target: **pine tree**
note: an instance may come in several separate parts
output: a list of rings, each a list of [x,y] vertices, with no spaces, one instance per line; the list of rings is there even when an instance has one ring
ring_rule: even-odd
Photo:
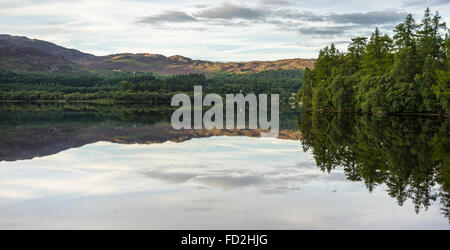
[[[312,108],[312,102],[313,88],[313,83],[314,81],[312,71],[308,68],[306,68],[302,78],[303,79],[303,83],[302,87],[298,93],[297,98],[297,102],[301,102],[303,107],[308,109]]]
[[[402,23],[395,27],[393,40],[387,34],[382,34],[377,27],[368,40],[364,37],[353,38],[346,53],[342,53],[335,48],[334,44],[321,50],[315,68],[304,77],[305,86],[299,91],[299,99],[303,100],[305,107],[320,110],[328,109],[339,110],[356,110],[366,112],[407,112],[450,113],[450,42],[447,34],[445,40],[441,32],[447,28],[439,13],[432,15],[428,7],[420,24],[417,25],[412,15],[407,15]]]
[[[446,30],[446,26],[445,22],[441,22],[441,17],[437,11],[433,17],[429,8],[426,8],[424,16],[420,25],[420,29],[418,33],[419,37],[419,49],[422,62],[425,62],[426,57],[431,57],[432,60],[437,60],[443,57],[443,53],[442,48],[445,42],[441,34],[441,30]]]
[[[363,55],[362,60],[362,67],[365,72],[369,75],[380,75],[384,74],[392,63],[392,55],[391,53],[393,45],[392,39],[387,35],[383,35],[377,27],[372,35],[366,47],[366,51]]]
[[[348,52],[346,56],[346,63],[345,67],[346,71],[350,75],[360,70],[360,66],[362,57],[366,50],[367,37],[356,37],[351,39],[353,41],[349,44],[348,48]]]
[[[414,51],[416,48],[416,44],[417,30],[418,26],[415,21],[412,15],[413,14],[408,14],[405,19],[403,23],[401,23],[395,27],[394,34],[395,45],[396,45],[398,49],[404,48],[407,47],[411,47]]]

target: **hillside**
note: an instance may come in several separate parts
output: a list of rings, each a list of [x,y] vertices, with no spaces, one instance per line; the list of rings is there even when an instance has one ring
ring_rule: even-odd
[[[134,54],[127,53],[123,54],[119,54],[102,57],[98,57],[93,60],[78,61],[83,65],[89,68],[96,69],[130,71],[153,72],[163,74],[186,73],[218,73],[222,72],[233,73],[246,73],[283,69],[289,70],[298,69],[313,68],[315,60],[309,59],[290,59],[275,61],[257,61],[241,63],[237,62],[230,62],[226,63],[197,60],[193,60],[179,55],[168,57],[157,54]]]
[[[12,39],[7,39],[3,36],[0,36],[0,69],[15,71],[29,71],[52,72],[79,72],[88,70],[85,67],[70,60],[65,58],[61,50],[54,50],[47,48],[47,51],[39,48],[36,44],[28,43],[21,43],[20,40]],[[54,54],[47,52],[49,51],[53,51]]]
[[[200,60],[193,60],[189,58],[177,55],[168,57],[157,54],[135,54],[127,53],[104,56],[96,56],[78,51],[74,49],[68,49],[49,42],[21,37],[6,35],[0,35],[0,69],[15,71],[63,72],[96,71],[103,70],[153,72],[161,74],[202,73],[206,74],[227,72],[228,73],[247,73],[282,69],[289,70],[310,68],[314,67],[315,59],[289,59],[273,61],[231,62],[225,63]]]

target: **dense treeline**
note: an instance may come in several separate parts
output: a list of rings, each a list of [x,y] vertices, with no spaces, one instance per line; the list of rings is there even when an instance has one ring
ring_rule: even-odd
[[[414,204],[416,212],[429,207],[439,197],[442,205],[442,212],[450,221],[450,156],[448,152],[450,141],[448,134],[450,127],[450,120],[443,118],[431,118],[411,116],[387,116],[382,118],[371,115],[356,115],[348,113],[335,113],[304,112],[299,127],[302,132],[302,144],[305,151],[311,149],[318,167],[323,171],[330,172],[343,170],[348,180],[363,182],[370,192],[380,186],[392,197],[396,199],[399,205],[403,205],[408,199]]]
[[[140,92],[144,91],[157,92],[178,92],[176,91],[188,92],[193,91],[194,85],[205,85],[206,81],[206,77],[201,74],[190,74],[188,75],[175,75],[168,78],[161,79],[161,78],[156,79],[156,78],[150,80],[135,82],[123,81],[119,84],[121,84],[121,90],[124,91]]]
[[[47,90],[46,86],[51,88],[55,86],[62,87],[66,86],[73,87],[98,87],[115,85],[122,81],[134,82],[150,81],[156,78],[152,73],[143,73],[117,72],[106,74],[96,74],[92,73],[80,74],[63,74],[57,73],[53,74],[33,72],[19,72],[21,73],[0,70],[0,85],[7,85],[9,86],[14,85],[20,88],[36,86],[41,90]]]
[[[14,72],[0,70],[0,100],[19,100],[23,101],[44,100],[55,100],[66,99],[65,96],[74,97],[68,94],[75,94],[85,100],[98,99],[98,96],[105,96],[104,92],[114,91],[119,89],[120,82],[126,81],[134,83],[138,82],[154,80],[156,77],[151,73],[126,73],[116,72],[108,74],[95,74],[91,73],[83,74],[52,74],[32,72],[22,72],[18,73]]]
[[[391,112],[450,113],[450,43],[448,31],[438,12],[432,15],[428,7],[421,21],[418,25],[412,15],[408,15],[403,22],[396,26],[393,37],[381,33],[378,27],[370,37],[359,37],[353,38],[345,54],[335,48],[334,44],[321,50],[314,70],[305,70],[302,87],[297,96],[297,100],[307,109],[320,110],[347,110],[367,112]]]
[[[177,91],[186,92],[193,91],[194,86],[199,85],[203,86],[203,90],[208,93],[226,94],[243,92],[246,93],[279,93],[285,91],[290,93],[297,92],[301,85],[302,70],[280,70],[278,71],[268,71],[256,73],[244,74],[221,74],[208,77],[201,74],[177,75],[164,79],[154,79],[151,81],[146,81],[134,83],[123,81],[121,88],[124,91],[169,91],[173,92]]]
[[[220,74],[207,77],[201,74],[177,75],[164,79],[155,79],[151,81],[132,83],[125,81],[121,82],[121,90],[125,93],[140,93],[147,91],[160,93],[181,92],[186,92],[191,93],[195,85],[202,85],[204,93],[215,93],[221,95],[241,93],[246,94],[252,93],[257,94],[265,93],[266,94],[280,94],[280,99],[282,103],[287,103],[291,93],[296,93],[300,88],[302,84],[301,80],[303,71],[299,70],[280,70],[276,71],[266,71],[257,73],[243,74]]]
[[[117,90],[113,91],[101,91],[90,93],[82,93],[78,92],[70,93],[64,93],[59,91],[55,92],[41,91],[10,91],[6,92],[0,91],[0,100],[9,101],[23,101],[27,102],[32,101],[92,101],[98,100],[127,101],[162,103],[169,103],[174,93],[170,92],[156,92],[142,91],[138,92],[128,91],[121,91]]]
[[[155,103],[169,103],[173,95],[180,92],[192,93],[195,85],[202,85],[204,93],[216,93],[222,95],[235,93],[254,94],[265,93],[269,94],[274,93],[281,95],[281,100],[286,102],[291,94],[297,92],[301,85],[302,70],[280,70],[246,74],[220,74],[207,77],[201,74],[176,75],[168,77],[157,77],[152,74],[136,73],[119,73],[111,75],[81,75],[67,76],[32,73],[16,73],[0,71],[0,100],[33,101],[45,100],[50,101],[64,100],[69,101],[86,101],[104,99],[119,101],[143,101]]]

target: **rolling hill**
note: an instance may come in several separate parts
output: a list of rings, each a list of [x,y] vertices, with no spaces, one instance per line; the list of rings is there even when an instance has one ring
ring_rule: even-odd
[[[178,55],[167,57],[163,55],[143,53],[137,54],[126,53],[103,56],[97,56],[89,54],[73,49],[65,48],[49,42],[24,37],[5,35],[0,35],[0,69],[15,71],[64,72],[109,71],[129,71],[152,72],[162,74],[176,74],[199,73],[211,74],[214,73],[247,73],[283,69],[290,70],[297,69],[314,68],[315,59],[302,59],[298,58],[273,61],[231,62],[224,63],[201,60],[193,60],[189,58]]]

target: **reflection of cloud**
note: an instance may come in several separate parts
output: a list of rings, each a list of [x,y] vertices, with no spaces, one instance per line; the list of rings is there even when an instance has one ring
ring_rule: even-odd
[[[180,143],[168,143],[145,145],[124,145],[101,142],[66,151],[50,156],[32,160],[0,163],[0,197],[23,199],[54,196],[75,197],[94,195],[123,194],[136,192],[157,191],[172,189],[182,190],[186,187],[203,188],[207,190],[236,190],[243,189],[256,191],[262,193],[272,193],[291,192],[305,185],[324,182],[345,180],[337,170],[330,175],[322,173],[315,165],[315,160],[309,152],[302,152],[299,141],[275,139],[265,140],[257,138],[222,136],[196,139]]]
[[[281,140],[262,140],[258,138],[236,137],[210,137],[183,142],[146,145],[124,145],[108,143],[97,143],[61,152],[56,155],[26,161],[0,162],[0,228],[25,229],[183,229],[228,229],[237,227],[241,229],[329,229],[338,228],[353,229],[402,227],[407,228],[441,227],[448,228],[447,220],[443,222],[437,206],[431,207],[429,212],[417,215],[409,204],[398,208],[381,188],[369,195],[363,183],[347,182],[343,171],[336,169],[330,174],[323,173],[315,165],[315,161],[310,152],[302,152],[299,141]]]
[[[157,179],[169,183],[184,184],[182,183],[201,184],[205,188],[209,187],[220,188],[224,190],[229,190],[243,188],[251,188],[259,190],[261,193],[272,194],[294,191],[298,191],[300,186],[317,181],[336,182],[342,182],[346,181],[346,177],[344,173],[337,170],[330,174],[325,174],[317,170],[315,162],[298,162],[292,165],[279,165],[273,166],[267,169],[253,169],[250,167],[229,167],[211,168],[202,169],[194,165],[166,166],[156,169],[139,171],[145,176],[153,179]]]
[[[160,179],[170,183],[183,183],[188,181],[192,179],[197,176],[196,174],[182,173],[159,172],[157,171],[148,171],[146,172],[140,172],[144,175],[148,177],[156,179]]]
[[[269,189],[265,189],[261,190],[261,193],[266,194],[279,194],[287,192],[298,191],[301,189],[298,187],[274,187],[276,188]]]
[[[259,185],[264,184],[264,179],[260,176],[253,176],[249,175],[251,176],[214,176],[198,177],[197,176],[196,181],[206,184],[210,186],[219,187],[225,189],[225,190],[232,189],[249,186],[255,186]]]

